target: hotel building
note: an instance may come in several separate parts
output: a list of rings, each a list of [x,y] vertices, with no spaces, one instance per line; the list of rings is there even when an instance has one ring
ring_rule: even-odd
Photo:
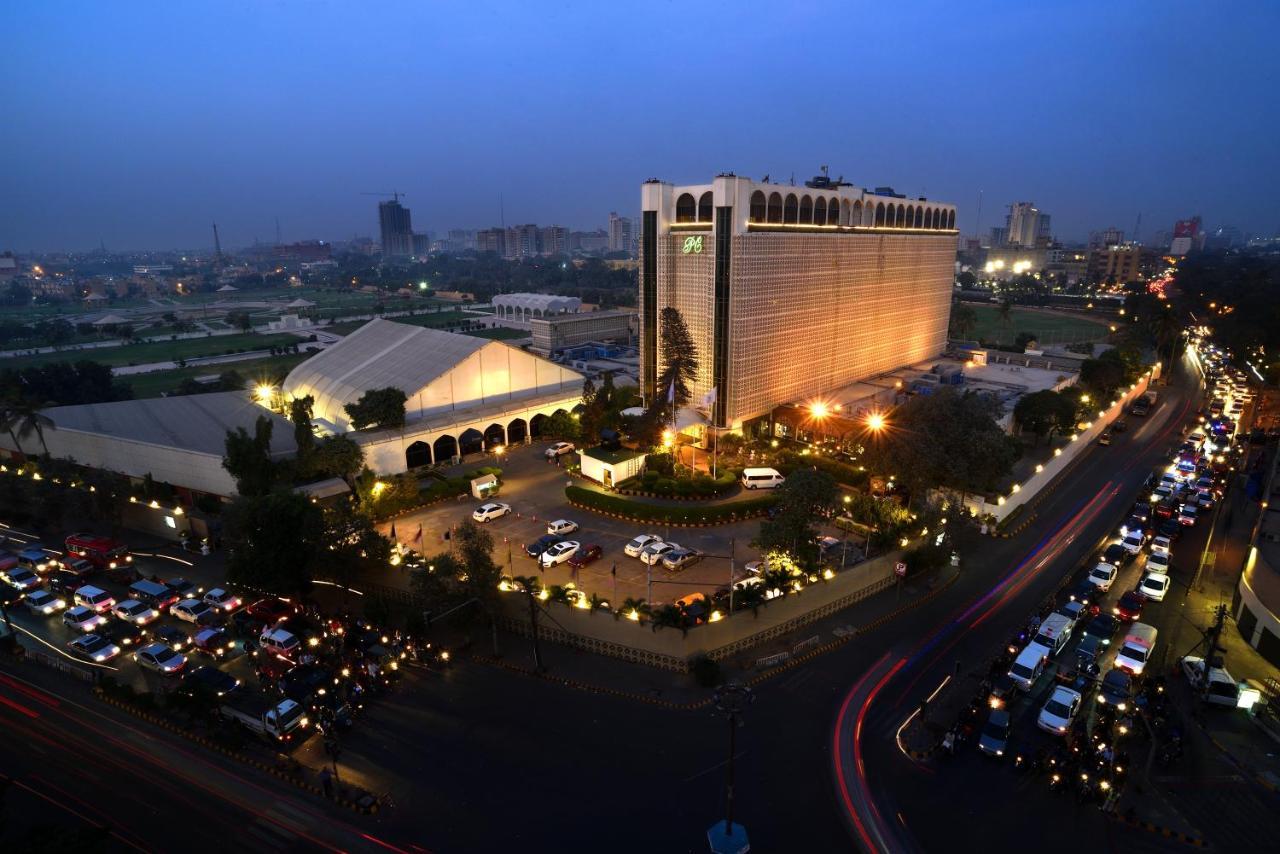
[[[784,403],[802,402],[904,365],[940,356],[946,343],[957,240],[954,205],[922,199],[906,199],[884,188],[874,191],[819,177],[801,187],[764,183],[726,173],[703,185],[675,186],[652,179],[642,186],[640,299],[641,387],[647,401],[659,393],[662,308],[679,308],[699,350],[700,374],[692,389],[695,401],[716,388],[712,420],[717,427],[738,430]]]

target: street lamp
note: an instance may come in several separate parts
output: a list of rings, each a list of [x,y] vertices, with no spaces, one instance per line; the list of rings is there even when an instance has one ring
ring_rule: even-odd
[[[754,694],[750,688],[739,683],[733,682],[716,689],[714,696],[715,708],[728,718],[730,734],[726,776],[726,813],[723,821],[717,821],[706,833],[712,854],[725,854],[750,850],[745,826],[733,822],[734,772],[734,759],[736,751],[736,730],[740,724],[738,719],[742,713],[754,700]]]
[[[873,432],[878,433],[886,427],[886,420],[884,415],[878,412],[874,412],[867,416],[866,422],[867,428]]]
[[[259,401],[264,404],[268,403],[271,399],[274,393],[274,387],[268,384],[259,384],[255,389],[255,395]]]

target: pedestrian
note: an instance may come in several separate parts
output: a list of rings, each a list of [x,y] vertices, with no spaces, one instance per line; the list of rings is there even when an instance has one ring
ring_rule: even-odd
[[[333,790],[332,773],[327,765],[321,771],[319,777],[325,797],[329,799],[333,798]]]

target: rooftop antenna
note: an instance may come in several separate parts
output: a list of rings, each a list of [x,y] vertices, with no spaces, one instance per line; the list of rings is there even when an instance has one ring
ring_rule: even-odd
[[[212,227],[215,243],[215,261],[220,261],[222,257],[222,253],[218,229],[216,222],[212,222]]]
[[[829,172],[828,165],[821,165],[820,170],[824,178],[829,178]]]

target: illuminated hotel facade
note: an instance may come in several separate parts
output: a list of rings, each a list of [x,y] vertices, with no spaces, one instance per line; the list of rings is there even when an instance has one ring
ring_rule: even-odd
[[[704,185],[677,186],[653,180],[642,185],[640,296],[641,386],[647,402],[659,393],[662,308],[679,308],[698,348],[701,373],[692,388],[695,403],[716,388],[712,424],[737,431],[782,404],[807,401],[869,377],[940,355],[945,347],[953,283],[957,235],[954,205],[876,192],[820,178],[801,187],[765,183],[726,174]]]

